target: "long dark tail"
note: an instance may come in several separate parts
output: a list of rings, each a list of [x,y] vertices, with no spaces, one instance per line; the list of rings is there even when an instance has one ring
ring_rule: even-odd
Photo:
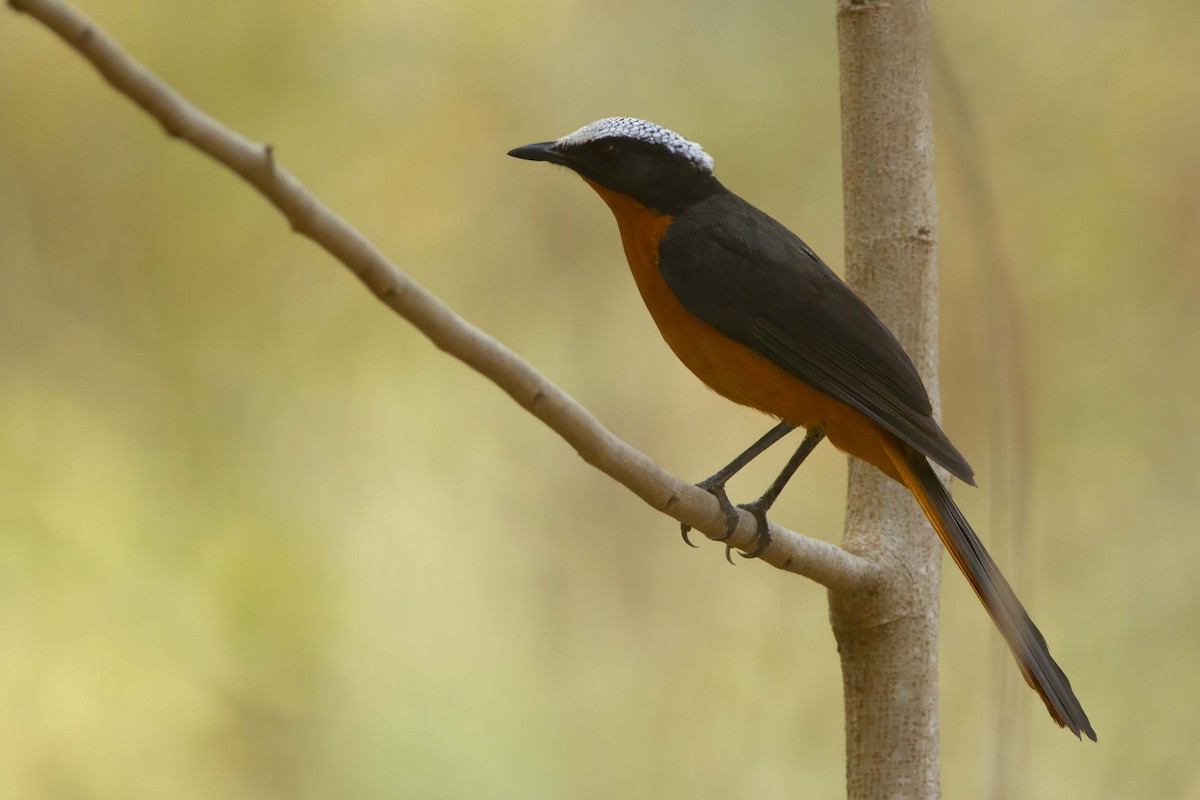
[[[1041,697],[1054,720],[1077,736],[1086,735],[1095,742],[1097,737],[1066,676],[1051,656],[1045,640],[1031,620],[1015,594],[924,456],[900,442],[888,442],[888,450],[904,482],[913,494],[949,552],[983,604],[1011,650],[1027,682]]]

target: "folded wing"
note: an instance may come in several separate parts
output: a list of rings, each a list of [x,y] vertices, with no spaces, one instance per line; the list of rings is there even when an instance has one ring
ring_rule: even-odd
[[[775,220],[734,195],[723,194],[695,205],[675,218],[659,245],[659,268],[668,286],[688,311],[727,336],[752,349],[811,386],[855,408],[965,482],[974,484],[973,470],[934,421],[929,397],[913,364],[897,340],[866,305],[800,239]]]

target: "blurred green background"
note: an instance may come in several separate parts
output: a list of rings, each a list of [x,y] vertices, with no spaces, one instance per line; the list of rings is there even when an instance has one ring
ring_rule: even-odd
[[[843,792],[841,682],[822,589],[762,565],[726,566],[717,547],[683,548],[674,524],[601,475],[494,387],[432,348],[243,185],[163,132],[34,21],[0,14],[0,798],[504,798],[835,797]],[[995,444],[1012,435],[995,421],[1021,391],[992,379],[1003,345],[985,323],[998,263],[1014,286],[1029,411],[1023,594],[1095,722],[1101,743],[1082,745],[1050,723],[1032,692],[1019,694],[1027,738],[1020,798],[1200,798],[1200,421],[1200,6],[1195,1],[982,3],[950,0],[933,4],[944,64],[937,86],[944,424],[979,471],[981,490],[957,489],[964,507],[1015,574],[997,526]],[[682,477],[703,478],[764,430],[768,421],[707,393],[663,346],[635,292],[608,209],[569,173],[504,158],[505,151],[616,113],[649,117],[705,144],[726,184],[798,231],[837,268],[843,263],[834,3],[283,1],[198,3],[89,1],[84,9],[137,56],[209,113],[276,149],[277,158],[428,288],[537,366],[627,440]],[[942,690],[943,786],[946,797],[981,797],[993,786],[997,676],[1016,672],[964,581],[948,566],[943,595]],[[781,524],[836,541],[843,513],[845,458],[823,447],[776,509]],[[754,497],[787,455],[781,447],[734,484],[735,499]],[[972,109],[973,140],[948,99],[956,83]],[[978,213],[981,193],[992,192],[995,213]],[[988,256],[989,226],[1005,258]]]

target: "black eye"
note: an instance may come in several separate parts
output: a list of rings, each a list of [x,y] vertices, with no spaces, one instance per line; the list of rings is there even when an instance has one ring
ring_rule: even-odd
[[[611,156],[617,152],[617,145],[611,141],[606,143],[602,143],[597,150],[600,156],[607,157]]]

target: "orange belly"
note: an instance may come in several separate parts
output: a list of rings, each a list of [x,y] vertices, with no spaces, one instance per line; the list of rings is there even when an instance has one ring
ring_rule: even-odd
[[[605,200],[617,219],[626,256],[641,295],[665,341],[678,358],[709,387],[726,398],[806,428],[820,427],[835,446],[872,464],[897,480],[901,480],[883,444],[891,435],[856,409],[811,387],[755,351],[731,339],[687,311],[667,285],[658,268],[658,242],[673,220],[625,196],[584,179]]]

